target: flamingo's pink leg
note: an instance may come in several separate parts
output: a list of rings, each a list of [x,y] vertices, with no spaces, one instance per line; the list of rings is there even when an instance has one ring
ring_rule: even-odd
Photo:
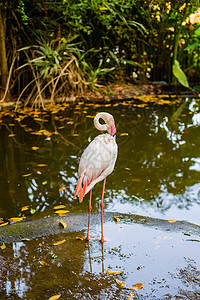
[[[98,240],[103,243],[104,242],[107,240],[104,240],[103,235],[103,211],[104,203],[103,205],[104,194],[106,179],[106,177],[103,182],[102,196],[101,199],[101,239]]]
[[[92,207],[91,204],[92,194],[92,190],[90,190],[90,194],[89,205],[89,211],[88,222],[88,226],[87,237],[84,239],[89,240],[90,240],[89,235],[90,220],[91,211]]]

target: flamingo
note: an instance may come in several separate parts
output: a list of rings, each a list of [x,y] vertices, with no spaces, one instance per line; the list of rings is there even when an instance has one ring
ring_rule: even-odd
[[[103,184],[101,200],[101,239],[98,240],[101,242],[105,242],[103,235],[103,203],[104,193],[106,181],[106,177],[111,174],[114,168],[115,164],[117,158],[118,148],[115,137],[116,133],[116,129],[114,119],[112,115],[106,112],[99,112],[94,118],[94,125],[98,130],[103,131],[107,131],[108,133],[99,135],[89,144],[82,154],[79,165],[78,172],[79,178],[76,187],[74,197],[79,196],[79,202],[81,202],[86,194],[90,191],[89,204],[89,208],[88,225],[87,236],[84,238],[88,241],[90,240],[89,233],[90,222],[92,194],[92,190],[95,185],[99,182],[103,180]],[[98,121],[101,119],[106,123],[102,124]]]

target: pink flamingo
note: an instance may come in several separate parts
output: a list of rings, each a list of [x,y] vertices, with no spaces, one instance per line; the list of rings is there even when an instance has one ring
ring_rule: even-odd
[[[114,168],[117,157],[118,149],[115,138],[116,130],[114,119],[112,115],[105,112],[101,112],[96,115],[94,119],[94,125],[98,130],[103,131],[107,131],[108,133],[99,135],[89,144],[82,154],[79,165],[78,172],[79,177],[75,191],[74,198],[78,195],[79,197],[79,202],[81,202],[86,194],[90,191],[89,206],[88,227],[86,240],[90,240],[89,235],[90,219],[91,209],[92,189],[95,184],[103,180],[103,186],[101,200],[101,237],[100,242],[104,242],[103,233],[103,202],[105,185],[106,181],[106,177],[111,174]],[[98,121],[101,119],[106,123],[102,124]]]

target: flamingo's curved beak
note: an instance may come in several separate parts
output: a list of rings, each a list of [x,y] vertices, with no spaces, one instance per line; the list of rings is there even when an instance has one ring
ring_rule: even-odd
[[[109,132],[113,137],[116,133],[116,129],[114,121],[113,123],[109,129]]]

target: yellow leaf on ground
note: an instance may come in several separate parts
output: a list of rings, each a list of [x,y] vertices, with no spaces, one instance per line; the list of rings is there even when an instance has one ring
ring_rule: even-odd
[[[55,213],[60,214],[65,214],[69,212],[68,210],[56,210]]]
[[[49,300],[57,300],[62,296],[58,294],[59,295],[55,295],[49,298]]]
[[[28,173],[30,174],[25,174],[21,176],[26,177],[33,175],[31,174],[33,173]]]
[[[22,206],[21,211],[25,211],[29,209],[29,205],[23,207]]]
[[[56,242],[53,244],[54,246],[59,245],[65,243],[66,240],[62,240],[57,242]]]
[[[120,220],[121,219],[115,216],[113,216],[113,217],[115,221],[115,222],[119,222]]]
[[[16,222],[21,221],[27,217],[22,216],[24,217],[15,217],[8,219],[10,222]]]
[[[123,271],[115,271],[105,270],[108,275],[118,275],[123,273]]]
[[[173,219],[171,219],[167,221],[170,223],[173,223],[177,221]]]
[[[3,243],[0,247],[3,251],[6,247],[5,243],[4,245]]]
[[[0,226],[3,226],[8,225],[8,222],[0,224]]]
[[[124,282],[117,279],[116,278],[116,283],[122,287],[126,287]]]
[[[65,205],[58,205],[53,208],[57,210],[67,207]]]
[[[63,226],[64,230],[67,226],[67,225],[64,221],[60,221],[60,224]]]
[[[48,264],[47,263],[43,261],[39,261],[39,263],[43,266],[47,266]]]

